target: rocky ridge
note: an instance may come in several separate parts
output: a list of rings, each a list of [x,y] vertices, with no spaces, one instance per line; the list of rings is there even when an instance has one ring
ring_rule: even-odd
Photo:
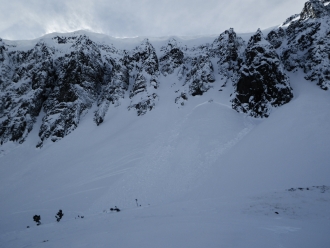
[[[180,89],[173,92],[173,99],[162,99],[162,101],[171,101],[182,106],[192,97],[202,95],[211,90],[218,90],[228,84],[232,84],[231,103],[233,109],[253,117],[268,117],[273,109],[289,102],[293,97],[293,91],[285,71],[293,71],[300,68],[304,71],[306,80],[315,81],[324,91],[330,87],[330,42],[329,16],[330,10],[329,1],[310,0],[306,2],[301,13],[290,17],[281,25],[265,35],[259,30],[246,42],[231,29],[222,32],[212,43],[189,47],[176,38],[169,39],[158,51],[148,39],[144,40],[133,49],[118,49],[113,44],[102,42],[87,33],[78,32],[64,35],[52,35],[41,38],[28,48],[17,43],[0,40],[0,144],[10,141],[23,143],[33,127],[38,129],[40,140],[37,146],[41,147],[46,140],[57,141],[69,134],[78,127],[82,117],[95,105],[94,120],[97,126],[102,123],[109,108],[121,105],[123,99],[129,99],[128,110],[136,111],[137,115],[143,115],[157,107],[162,84],[168,83],[166,77],[170,76],[176,78],[175,84],[180,85]],[[219,85],[216,74],[226,79],[224,85]],[[35,121],[41,114],[42,124],[36,128]]]
[[[330,65],[329,61],[330,47],[330,21],[329,17],[330,13],[330,1],[325,1],[311,0],[306,2],[302,11],[300,14],[292,16],[280,26],[269,33],[267,37],[269,41],[276,49],[286,70],[293,71],[301,68],[306,74],[305,78],[314,82],[324,90],[330,89]]]

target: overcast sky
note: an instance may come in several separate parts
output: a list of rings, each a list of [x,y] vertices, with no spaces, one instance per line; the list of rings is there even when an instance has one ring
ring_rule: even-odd
[[[196,35],[219,34],[232,26],[236,32],[249,32],[274,26],[280,24],[288,17],[301,11],[306,0],[78,0],[0,0],[1,13],[0,18],[0,37],[6,39],[33,39],[52,32],[69,32],[82,29],[86,29],[116,37],[184,35]]]

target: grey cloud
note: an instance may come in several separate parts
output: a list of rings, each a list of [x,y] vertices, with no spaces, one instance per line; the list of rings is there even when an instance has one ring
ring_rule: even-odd
[[[258,28],[265,28],[279,24],[291,15],[300,12],[306,0],[234,0],[230,1],[218,0],[118,0],[83,0],[79,1],[71,0],[59,0],[55,1],[49,0],[14,0],[10,1],[0,0],[0,5],[3,10],[0,20],[0,37],[10,39],[29,39],[36,38],[46,33],[53,32],[68,32],[80,29],[87,29],[97,32],[105,33],[112,36],[126,37],[137,36],[194,35],[218,34],[232,26],[237,32],[245,32],[254,31]]]

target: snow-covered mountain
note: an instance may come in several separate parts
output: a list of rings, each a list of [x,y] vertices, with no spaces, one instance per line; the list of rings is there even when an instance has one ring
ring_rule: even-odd
[[[305,3],[300,14],[293,15],[279,26],[249,34],[237,34],[232,27],[216,37],[176,37],[119,39],[85,31],[64,34],[52,33],[35,40],[23,41],[0,40],[0,247],[203,247],[329,247],[330,189],[330,158],[328,150],[330,146],[330,94],[330,1],[310,0]],[[60,208],[64,212],[64,218],[58,223],[54,217]],[[33,215],[41,215],[41,226],[34,226]],[[109,211],[116,206],[120,207],[121,212]]]
[[[0,60],[1,76],[0,138],[2,143],[10,141],[24,142],[32,128],[38,129],[40,139],[37,145],[39,147],[48,139],[56,141],[67,135],[77,128],[82,117],[96,104],[94,121],[98,125],[102,123],[109,108],[115,107],[121,104],[123,98],[132,100],[126,105],[127,109],[136,111],[138,115],[143,115],[155,108],[160,100],[158,92],[168,83],[168,75],[176,75],[171,84],[180,85],[164,100],[183,105],[191,97],[201,95],[210,90],[218,91],[227,84],[233,84],[231,104],[233,109],[255,117],[268,117],[272,109],[287,103],[293,98],[294,93],[291,88],[289,79],[284,69],[288,71],[303,68],[307,80],[315,81],[325,91],[329,86],[329,5],[323,1],[307,1],[300,15],[294,15],[277,28],[264,35],[260,29],[247,40],[243,39],[231,29],[225,31],[211,43],[201,42],[191,47],[179,38],[173,37],[167,40],[153,42],[147,39],[140,42],[134,39],[129,43],[119,40],[115,40],[90,33],[78,32],[67,34],[51,34],[33,41],[19,42],[1,40]],[[43,115],[42,124],[36,127],[35,123],[39,115]],[[215,79],[215,73],[219,73],[224,79],[224,83]]]

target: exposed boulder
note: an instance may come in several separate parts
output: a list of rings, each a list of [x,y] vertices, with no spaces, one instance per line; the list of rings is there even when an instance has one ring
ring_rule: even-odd
[[[186,93],[181,92],[179,96],[175,98],[175,103],[178,104],[182,105],[183,106],[188,99],[188,97]]]

